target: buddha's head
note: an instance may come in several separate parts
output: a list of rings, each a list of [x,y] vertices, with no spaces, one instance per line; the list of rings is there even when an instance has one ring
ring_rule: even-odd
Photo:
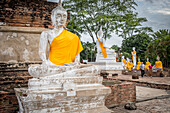
[[[103,36],[102,26],[101,25],[100,29],[97,34],[98,38],[100,38],[100,40]]]
[[[132,51],[135,51],[135,47],[131,48],[134,50]]]
[[[122,59],[124,59],[124,56],[122,56]]]
[[[147,58],[147,61],[149,61],[149,58]]]
[[[129,61],[129,58],[126,58],[127,61]]]
[[[64,27],[66,25],[67,17],[67,11],[63,8],[61,4],[60,3],[57,7],[52,10],[51,18],[52,22],[52,24],[55,28]]]
[[[140,61],[140,58],[138,58],[138,61]]]
[[[159,55],[158,57],[157,55],[157,61],[161,60],[160,59]]]

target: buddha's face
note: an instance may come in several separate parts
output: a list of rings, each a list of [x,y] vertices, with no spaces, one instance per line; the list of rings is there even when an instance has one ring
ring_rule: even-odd
[[[135,47],[133,47],[133,51],[135,51]]]
[[[158,57],[157,55],[157,61],[161,60],[160,59],[159,55]]]
[[[66,25],[67,17],[67,12],[62,10],[58,10],[54,12],[53,23],[53,24],[55,28],[60,27],[64,27]]]

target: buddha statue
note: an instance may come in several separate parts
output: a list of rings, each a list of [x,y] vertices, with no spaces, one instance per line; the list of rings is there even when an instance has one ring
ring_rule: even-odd
[[[97,36],[98,38],[96,43],[97,49],[96,62],[103,62],[100,60],[101,58],[104,62],[104,58],[106,61],[107,59],[109,63],[111,59],[111,62],[116,62],[116,54],[115,50],[108,49],[110,48],[106,46],[105,39],[104,40],[103,35],[102,26],[101,26],[99,31],[97,32]]]
[[[129,65],[129,58],[125,58],[127,59],[126,62],[126,69],[128,69]]]
[[[137,68],[135,69],[140,70],[140,64],[141,66],[140,58],[138,58]]]
[[[128,68],[130,72],[133,67],[133,64],[134,63],[130,62]]]
[[[125,60],[124,56],[122,56],[122,65],[125,70],[126,64],[126,58]]]
[[[147,61],[145,67],[148,71],[149,70],[150,62],[149,63],[149,58],[147,58]]]
[[[67,17],[67,13],[60,3],[62,2],[60,0],[59,5],[53,11],[52,9],[51,19],[53,23],[54,29],[47,31],[42,32],[40,39],[39,50],[39,55],[42,60],[42,64],[36,65],[30,65],[28,70],[30,74],[34,77],[28,80],[28,88],[16,88],[15,90],[19,105],[20,113],[73,113],[78,112],[82,113],[89,112],[95,113],[102,112],[111,112],[105,105],[105,97],[111,93],[111,89],[102,85],[103,77],[99,77],[100,71],[100,67],[90,64],[79,64],[79,54],[83,49],[80,41],[78,36],[64,29]]]
[[[136,67],[136,58],[137,58],[136,54],[135,47],[131,48],[133,49],[132,56],[133,66]]]
[[[112,52],[113,50],[113,62],[116,62],[117,58],[117,56],[115,50],[113,48]]]
[[[160,58],[161,57],[157,56],[157,61],[155,63],[155,67],[153,67],[157,70],[163,70],[163,66],[161,60],[160,62]]]
[[[44,31],[41,33],[39,45],[39,55],[42,60],[42,65],[31,65],[28,70],[29,74],[35,77],[41,75],[45,75],[43,76],[59,73],[61,72],[58,70],[63,70],[63,68],[69,68],[64,66],[72,66],[72,68],[77,67],[75,66],[79,64],[80,55],[79,54],[83,49],[82,45],[78,36],[64,29],[67,19],[67,14],[66,10],[61,6],[63,5],[60,5],[58,6],[52,10],[51,18],[54,29],[46,31]]]

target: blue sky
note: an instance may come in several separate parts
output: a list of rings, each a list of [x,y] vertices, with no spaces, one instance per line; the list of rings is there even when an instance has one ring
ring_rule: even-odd
[[[136,10],[138,13],[138,17],[143,17],[147,18],[148,22],[143,23],[142,25],[145,26],[152,27],[155,32],[159,30],[160,29],[169,29],[170,31],[170,0],[135,0],[138,5],[136,8]],[[112,37],[106,41],[107,46],[110,47],[113,45],[116,45],[121,46],[122,38],[121,38],[114,34],[112,34]],[[87,41],[91,42],[91,38],[87,35],[83,34],[81,40],[86,42]]]

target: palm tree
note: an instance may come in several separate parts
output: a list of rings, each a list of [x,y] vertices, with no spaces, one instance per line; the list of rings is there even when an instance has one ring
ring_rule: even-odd
[[[156,32],[153,34],[152,35],[153,39],[149,45],[147,49],[147,54],[152,58],[156,59],[156,57],[158,54],[163,62],[164,66],[169,67],[170,55],[170,31],[166,29],[161,29],[163,30],[160,30]]]

